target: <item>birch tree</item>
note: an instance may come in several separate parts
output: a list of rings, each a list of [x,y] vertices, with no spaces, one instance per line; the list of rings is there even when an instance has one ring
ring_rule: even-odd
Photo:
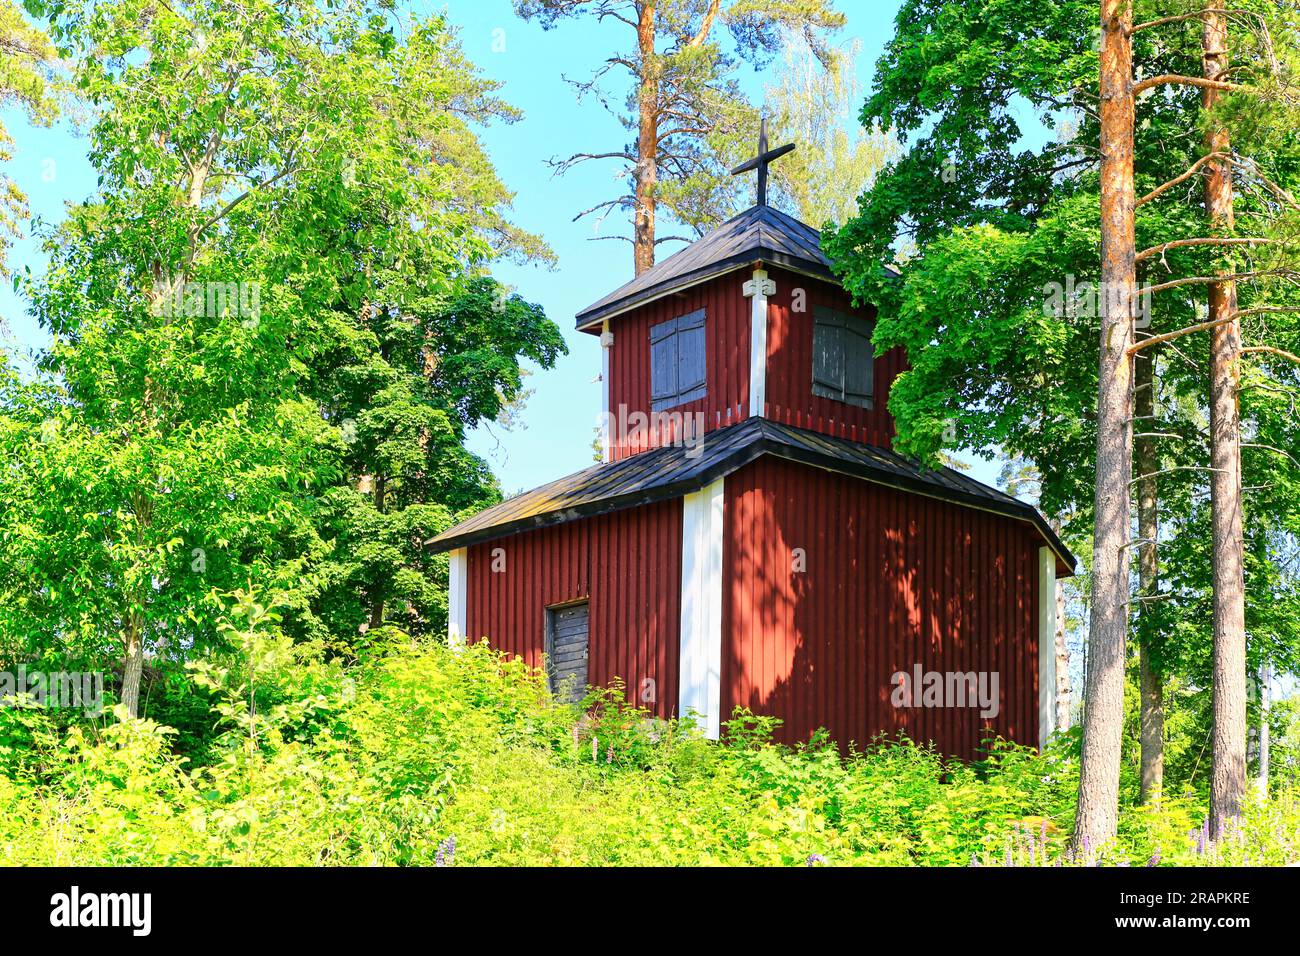
[[[34,123],[49,123],[57,110],[50,80],[55,52],[47,36],[27,22],[19,8],[7,0],[0,0],[0,105],[18,107]],[[19,223],[26,216],[27,198],[23,190],[0,170],[0,279],[8,275],[6,255],[12,237],[20,233]],[[5,126],[0,122],[0,164],[12,159],[13,140]]]

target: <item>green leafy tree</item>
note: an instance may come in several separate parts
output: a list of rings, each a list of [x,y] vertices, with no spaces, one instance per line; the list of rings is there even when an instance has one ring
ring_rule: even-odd
[[[339,423],[346,447],[342,462],[345,479],[322,496],[318,533],[332,544],[329,556],[317,564],[321,589],[300,605],[299,626],[322,637],[374,633],[389,613],[407,633],[440,632],[445,624],[445,559],[435,561],[423,544],[461,515],[499,501],[499,490],[485,463],[464,448],[465,432],[482,422],[497,420],[523,395],[523,358],[549,368],[565,347],[559,331],[538,306],[526,302],[485,276],[467,280],[450,293],[411,301],[403,310],[364,306],[357,319],[341,311],[332,314],[334,348],[315,359],[308,389],[331,422]]]
[[[775,82],[766,89],[766,102],[776,143],[793,142],[799,148],[772,166],[771,204],[786,208],[793,216],[818,227],[826,223],[843,224],[857,212],[857,197],[870,188],[878,172],[899,153],[896,140],[877,125],[865,129],[855,121],[860,95],[855,66],[861,42],[856,40],[823,63],[810,43],[799,35],[787,32]],[[732,145],[737,164],[753,154],[753,131],[747,131]]]
[[[1043,507],[1051,514],[1073,515],[1063,529],[1084,556],[1093,518],[1097,329],[1101,314],[1097,291],[1098,214],[1095,4],[1026,5],[1007,0],[968,4],[918,1],[904,5],[862,118],[865,126],[879,122],[907,138],[905,155],[884,171],[862,200],[860,213],[826,242],[858,296],[883,303],[876,345],[906,347],[912,366],[890,393],[902,450],[933,461],[946,444],[1023,457],[1040,469]],[[1153,446],[1161,507],[1169,514],[1158,530],[1161,546],[1182,559],[1198,501],[1204,497],[1209,446],[1204,419],[1208,356],[1198,338],[1165,347],[1157,337],[1197,327],[1199,285],[1180,282],[1156,294],[1144,314],[1141,347],[1151,349],[1152,411],[1136,438]],[[1138,262],[1142,282],[1159,283],[1161,276],[1207,275],[1208,245],[1155,248],[1171,239],[1199,235],[1205,224],[1198,206],[1147,199],[1198,161],[1202,150],[1185,129],[1200,110],[1199,89],[1180,85],[1141,98],[1135,137],[1138,248],[1153,248]],[[1169,668],[1190,667],[1203,632],[1208,568],[1203,551],[1190,564],[1162,558],[1159,591],[1141,595],[1139,636]],[[1251,443],[1274,447],[1246,453],[1247,488],[1291,487],[1292,470],[1278,462],[1294,438],[1271,407],[1293,394],[1286,375],[1250,369],[1243,413]],[[1139,77],[1199,74],[1200,44],[1176,44],[1147,29],[1133,39]],[[1290,175],[1289,149],[1275,132],[1272,149],[1257,153],[1256,176],[1242,176],[1251,195],[1262,200]],[[1022,147],[1024,106],[1058,137],[1038,150]],[[908,256],[903,282],[884,282],[878,265],[901,250]],[[1269,503],[1255,517],[1260,532],[1287,516],[1288,509]],[[1275,370],[1287,359],[1273,351],[1260,351]],[[1274,338],[1285,319],[1267,311]]]
[[[49,239],[51,269],[29,287],[35,313],[54,340],[41,366],[47,379],[26,387],[8,379],[5,451],[19,464],[5,474],[18,494],[4,499],[5,630],[47,650],[71,642],[86,656],[118,655],[123,663],[121,699],[135,714],[145,656],[216,641],[213,595],[256,580],[300,605],[321,587],[316,568],[340,543],[320,536],[315,500],[346,477],[348,444],[342,422],[329,420],[304,384],[341,334],[333,319],[375,301],[396,312],[455,300],[478,265],[495,253],[540,251],[503,219],[504,193],[465,124],[467,109],[494,114],[491,86],[465,74],[466,66],[443,19],[432,17],[400,36],[384,4],[267,2],[161,4],[124,0],[112,3],[48,4],[53,37],[73,64],[74,83],[95,114],[90,155],[100,174],[100,190]],[[370,411],[375,434],[394,409],[425,417],[395,394]],[[404,454],[377,442],[379,457]],[[510,385],[496,366],[488,379]]]

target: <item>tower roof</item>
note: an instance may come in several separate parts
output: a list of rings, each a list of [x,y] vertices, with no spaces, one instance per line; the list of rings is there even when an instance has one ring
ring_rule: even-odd
[[[583,329],[601,320],[741,267],[760,261],[837,282],[829,261],[820,248],[820,231],[770,206],[756,204],[579,312],[576,327]]]

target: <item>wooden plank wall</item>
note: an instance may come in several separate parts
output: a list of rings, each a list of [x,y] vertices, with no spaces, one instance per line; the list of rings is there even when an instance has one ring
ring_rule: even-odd
[[[1028,745],[1037,745],[1037,577],[1039,540],[1025,523],[765,456],[727,478],[724,570],[722,692],[724,718],[738,705],[785,719],[780,739],[795,744],[823,726],[841,743],[865,743],[879,733],[904,733],[965,759],[973,758],[986,729]],[[933,671],[998,671],[1001,699],[998,717],[984,721],[975,709],[898,709],[890,704],[893,673],[911,670],[916,662]],[[796,572],[793,554],[802,548],[806,569]]]
[[[675,716],[678,693],[678,638],[680,623],[682,501],[675,499],[473,545],[467,551],[467,629],[470,640],[487,639],[490,644],[539,668],[545,651],[546,607],[582,600],[589,600],[589,642],[588,681],[605,685],[617,677],[625,681],[630,697],[661,717]]]

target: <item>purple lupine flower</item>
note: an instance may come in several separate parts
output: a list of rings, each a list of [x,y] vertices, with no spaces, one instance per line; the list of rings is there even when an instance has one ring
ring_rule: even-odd
[[[441,842],[435,854],[435,867],[444,867],[453,865],[456,845],[456,841],[454,835]]]
[[[809,855],[805,865],[811,867],[820,864],[826,864],[826,859],[822,854],[814,853]]]
[[[1158,849],[1147,862],[1145,866],[1152,867],[1157,866],[1161,858],[1161,854]]]

